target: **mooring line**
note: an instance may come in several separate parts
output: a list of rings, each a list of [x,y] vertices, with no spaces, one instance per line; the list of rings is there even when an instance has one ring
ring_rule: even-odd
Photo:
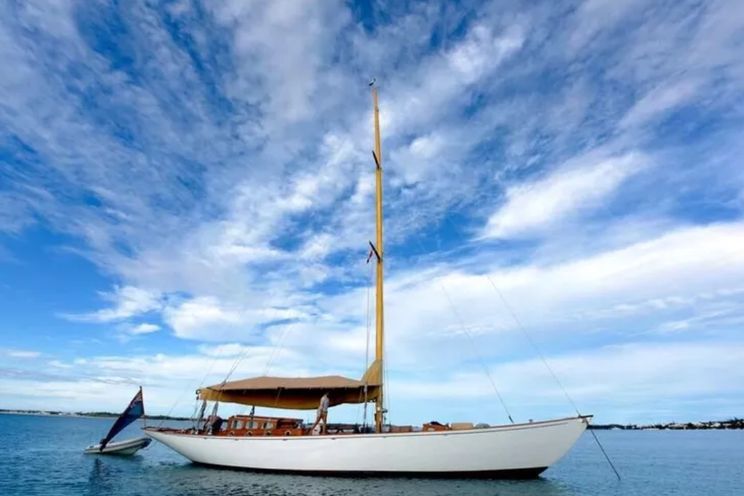
[[[608,463],[614,472],[618,480],[621,480],[621,477],[613,463],[602,445],[593,429],[592,430],[588,424],[587,428],[590,432],[594,438],[597,444]]]

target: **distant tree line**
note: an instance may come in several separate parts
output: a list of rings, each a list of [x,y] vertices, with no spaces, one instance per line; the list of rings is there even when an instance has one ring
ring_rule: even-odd
[[[729,420],[693,422],[680,423],[676,422],[641,425],[635,424],[590,424],[589,428],[597,430],[713,430],[744,429],[744,419],[738,418],[727,419]],[[0,414],[15,414],[61,416],[107,417],[118,417],[120,413],[108,412],[72,412],[4,409],[0,409]],[[160,415],[147,415],[146,420],[170,420],[181,421],[192,420],[187,417],[183,417]]]
[[[591,424],[589,428],[599,430],[716,430],[739,429],[744,429],[744,419],[736,418],[726,420],[716,421],[689,422],[683,423],[676,422],[651,424],[644,425],[630,424],[625,425],[621,424]]]
[[[34,410],[6,409],[0,409],[0,414],[15,414],[34,415],[57,416],[72,416],[95,417],[117,417],[121,414],[112,412],[68,412],[49,410],[48,411]],[[187,417],[178,417],[162,415],[146,415],[145,418],[149,420],[180,420],[178,421],[191,420]]]

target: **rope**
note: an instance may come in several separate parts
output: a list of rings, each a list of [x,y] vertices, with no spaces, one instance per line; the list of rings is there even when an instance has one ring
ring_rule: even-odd
[[[394,410],[391,406],[392,404],[390,390],[388,387],[385,392],[383,400],[382,410],[383,420],[383,426],[387,423],[388,425],[392,425],[392,422],[390,418],[389,413]],[[383,367],[382,371],[385,384],[390,384],[388,371],[388,367]],[[385,346],[385,351],[387,354],[387,349]]]
[[[172,412],[175,408],[181,401],[186,393],[188,391],[192,389],[192,387],[185,387],[182,391],[171,406],[167,413],[166,413],[165,417],[169,417]],[[212,360],[208,369],[198,386],[197,389],[200,389],[204,383],[211,372],[216,362],[219,357],[215,356]],[[199,407],[198,398],[195,402],[194,410],[191,416],[192,419],[196,417],[196,414]],[[162,418],[156,427],[162,427],[162,426],[166,419]]]
[[[534,341],[529,333],[508,302],[503,294],[498,288],[488,274],[484,275],[498,295],[503,304],[513,319],[532,347],[534,351],[539,357],[558,385],[567,399],[574,409],[579,417],[582,416],[576,404],[544,356],[541,350]],[[601,452],[616,476],[618,480],[622,480],[617,470],[593,429],[587,426],[587,430],[589,430]]]
[[[220,388],[217,399],[215,401],[215,406],[219,403],[223,394],[223,388],[226,383],[242,361],[248,353],[248,346],[241,354],[240,354],[231,367],[227,374],[223,380],[220,384]]]
[[[603,446],[600,442],[594,430],[588,427],[588,429],[594,438],[604,457],[614,472],[618,480],[622,480],[618,472],[610,458],[606,452]]]
[[[466,334],[473,349],[474,354],[478,360],[494,390],[498,399],[507,415],[508,418],[513,425],[514,421],[506,404],[496,385],[496,384],[489,370],[481,356],[478,352],[471,334],[468,330],[448,293],[440,281],[439,284],[440,288],[444,294],[450,306],[462,329]]]
[[[500,298],[503,304],[517,325],[517,326],[524,335],[531,346],[553,378],[559,386],[567,400],[572,406],[578,415],[581,416],[579,409],[554,371],[547,361],[540,349],[534,341],[523,324],[507,301],[503,294],[498,288],[488,274],[485,275],[487,279]]]
[[[284,340],[289,330],[289,326],[284,326],[283,330],[277,343],[273,348],[264,370],[264,375],[268,375],[270,369],[273,364],[274,359],[278,351],[282,349]]]
[[[371,284],[368,281],[366,295],[366,330],[365,353],[365,375],[369,367],[370,342],[371,328]],[[368,410],[367,397],[367,385],[365,382],[364,389],[363,420],[364,427],[366,428],[367,424]],[[373,266],[369,264],[369,281],[371,281],[373,276]]]

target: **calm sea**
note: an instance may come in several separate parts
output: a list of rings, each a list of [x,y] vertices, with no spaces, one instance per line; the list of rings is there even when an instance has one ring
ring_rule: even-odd
[[[568,456],[544,473],[540,479],[531,481],[495,481],[325,478],[259,474],[197,467],[156,442],[136,456],[127,458],[84,455],[81,449],[102,437],[113,420],[107,419],[0,415],[0,495],[141,495],[145,496],[168,495],[346,495],[350,496],[423,495],[478,495],[501,496],[524,495],[546,496],[561,495],[680,495],[729,496],[744,495],[744,431],[601,431],[599,435],[624,479],[618,483],[589,434],[585,434]],[[121,439],[139,434],[134,425],[122,434]]]

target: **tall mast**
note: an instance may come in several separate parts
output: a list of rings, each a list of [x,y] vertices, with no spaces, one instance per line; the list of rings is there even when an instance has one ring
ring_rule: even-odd
[[[384,364],[383,360],[384,350],[384,312],[383,289],[383,264],[384,258],[383,235],[383,213],[382,160],[378,100],[378,93],[373,80],[372,85],[374,130],[374,156],[376,168],[376,236],[375,254],[377,262],[376,271],[376,338],[375,357],[379,367],[379,393],[376,400],[375,417],[375,424],[376,432],[382,432],[384,421],[384,405],[383,400]]]

